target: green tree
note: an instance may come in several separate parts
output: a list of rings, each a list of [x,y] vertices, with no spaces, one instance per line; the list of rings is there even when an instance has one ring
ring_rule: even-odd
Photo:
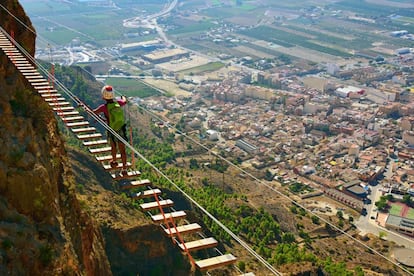
[[[238,268],[241,270],[239,271],[245,272],[246,267],[245,262],[241,261],[238,262]]]
[[[199,167],[198,161],[196,159],[192,158],[190,160],[190,169],[198,169]]]
[[[294,243],[295,241],[295,237],[293,233],[289,232],[285,233],[282,236],[282,242],[285,243]]]
[[[406,204],[410,206],[412,205],[412,201],[411,196],[410,194],[406,194],[403,196],[403,200],[402,201]]]
[[[318,217],[314,215],[312,215],[311,218],[312,222],[317,225],[321,224],[320,223],[320,221],[319,217]]]
[[[388,206],[387,202],[387,198],[383,196],[381,196],[379,201],[375,202],[375,206],[381,211],[385,210]]]

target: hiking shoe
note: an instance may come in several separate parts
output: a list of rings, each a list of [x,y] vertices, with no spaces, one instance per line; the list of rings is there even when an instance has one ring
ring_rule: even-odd
[[[118,166],[118,162],[115,161],[111,161],[110,164],[111,168],[114,168]]]
[[[124,170],[121,170],[120,175],[122,177],[128,176],[128,171],[126,169],[122,169]]]

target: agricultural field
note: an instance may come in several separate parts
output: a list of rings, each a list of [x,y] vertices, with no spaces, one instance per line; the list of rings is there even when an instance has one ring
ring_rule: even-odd
[[[142,98],[159,95],[161,94],[156,90],[146,85],[142,82],[138,80],[134,79],[126,78],[110,78],[106,79],[106,84],[112,85],[115,89],[121,91],[128,97],[138,97]]]
[[[162,0],[146,1],[116,1],[118,8],[110,7],[99,7],[88,5],[87,1],[71,2],[58,2],[50,0],[40,1],[20,0],[23,6],[31,18],[32,22],[35,26],[43,26],[37,30],[39,47],[44,47],[49,43],[53,45],[68,45],[75,37],[82,42],[93,43],[102,47],[115,45],[117,43],[125,43],[141,41],[152,39],[153,35],[148,37],[144,36],[136,37],[132,40],[125,39],[124,34],[132,31],[123,27],[122,24],[124,19],[152,13],[159,11],[166,2]]]
[[[313,42],[309,38],[294,32],[288,32],[282,29],[265,26],[259,26],[259,27],[247,30],[240,31],[241,34],[257,39],[270,42],[284,47],[289,48],[296,46],[300,46],[307,49],[314,50],[332,55],[344,57],[349,57],[351,56],[346,49],[341,49],[339,46],[333,47],[324,46],[318,43]],[[331,36],[330,41],[339,42],[340,39]]]
[[[196,75],[214,71],[221,69],[223,66],[224,68],[224,64],[220,62],[210,62],[210,63],[196,67],[191,68],[186,70],[180,71],[177,73],[184,74],[189,74],[191,73]]]

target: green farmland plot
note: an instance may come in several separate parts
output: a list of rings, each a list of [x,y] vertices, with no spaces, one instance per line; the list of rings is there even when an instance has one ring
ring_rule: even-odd
[[[200,22],[194,22],[194,23],[183,26],[181,26],[176,29],[169,31],[168,34],[172,34],[172,35],[176,34],[189,33],[193,33],[206,31],[216,25],[214,24],[209,21],[202,21]]]
[[[71,10],[69,6],[60,2],[48,1],[50,2],[44,1],[20,1],[23,3],[25,10],[29,10],[30,14],[41,15],[50,15],[51,11],[57,14],[60,14]]]
[[[363,15],[370,16],[387,15],[395,13],[398,14],[405,14],[410,13],[410,9],[405,9],[376,4],[374,3],[369,3],[365,1],[355,0],[348,0],[344,1],[338,2],[332,5],[333,9],[348,10],[353,11]],[[412,13],[412,8],[411,11]]]
[[[124,94],[129,97],[138,97],[143,98],[151,96],[160,95],[160,93],[156,90],[146,85],[140,81],[135,79],[125,78],[108,78],[106,81],[107,84],[114,86],[116,90],[120,91]]]
[[[215,71],[225,66],[224,65],[222,62],[212,62],[210,63],[196,67],[181,71],[178,73],[187,74],[191,73],[196,74],[200,74],[204,72],[208,72]]]
[[[296,45],[313,50],[337,56],[346,57],[352,56],[348,53],[335,48],[332,48],[314,43],[306,37],[291,33],[281,30],[274,28],[263,26],[259,26],[259,27],[247,30],[241,31],[240,33],[257,39],[272,42],[279,45],[286,47],[292,47]]]

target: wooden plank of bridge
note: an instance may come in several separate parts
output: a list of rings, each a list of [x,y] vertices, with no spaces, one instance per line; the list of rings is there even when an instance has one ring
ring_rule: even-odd
[[[23,55],[17,50],[13,47],[9,47],[5,46],[7,47],[2,47],[2,49],[7,56],[12,60],[14,58],[20,57],[19,58],[23,57]]]
[[[50,99],[57,99],[61,98],[61,94],[59,93],[41,93],[43,94],[39,94],[44,98],[45,98],[46,101]],[[63,99],[65,99],[64,97]]]
[[[61,97],[44,97],[44,95],[41,96],[43,97],[45,101],[49,103],[50,102],[57,101],[61,102],[66,100],[65,98]]]
[[[186,213],[183,211],[176,211],[174,212],[168,213],[164,213],[166,219],[169,220],[171,217],[173,220],[177,220],[186,217]],[[155,214],[157,215],[152,215],[151,218],[153,221],[154,222],[160,222],[164,220],[164,216],[161,214]]]
[[[141,172],[137,171],[128,171],[125,175],[115,174],[117,173],[112,173],[111,176],[114,180],[126,179],[128,178],[139,177],[141,174]]]
[[[121,162],[115,167],[111,167],[111,165],[109,164],[105,164],[103,165],[104,169],[108,171],[113,170],[119,170],[123,168],[124,167],[122,162]],[[129,168],[133,165],[129,162],[127,162],[125,166],[127,168]]]
[[[123,184],[119,187],[122,189],[128,189],[135,188],[139,187],[148,186],[151,184],[151,181],[147,179],[144,179],[140,180],[135,180],[130,182],[130,183]]]
[[[96,160],[100,162],[107,162],[112,160],[112,156],[111,155],[108,155],[104,156],[96,156]],[[121,158],[121,156],[122,155],[118,154],[116,156],[117,159]]]
[[[72,116],[70,117],[66,117],[64,118],[65,122],[72,122],[77,121],[84,120],[84,117],[82,116]]]
[[[68,122],[65,124],[69,127],[75,127],[88,126],[89,124],[89,122],[87,121],[81,121],[79,122]]]
[[[174,205],[174,203],[172,200],[168,199],[164,200],[156,201],[145,203],[140,204],[140,206],[143,210],[144,211],[148,211],[160,208],[160,207],[163,208],[170,207]]]
[[[55,106],[59,106],[61,107],[66,106],[70,106],[70,103],[65,101],[58,101],[56,102],[48,102],[49,105],[53,107]]]
[[[41,90],[46,90],[50,91],[53,90],[53,87],[49,85],[38,85],[34,84],[32,85],[36,88],[34,89]]]
[[[40,78],[38,79],[29,79],[28,81],[31,83],[36,83],[37,85],[40,84],[48,85],[49,83],[48,81],[42,78],[40,80]]]
[[[62,94],[58,93],[42,93],[40,94],[39,92],[40,96],[42,96],[44,98],[57,98],[62,96]]]
[[[181,243],[178,244],[181,250],[185,251],[185,249],[186,247],[188,251],[194,251],[203,249],[207,248],[211,248],[216,246],[218,245],[218,241],[215,239],[211,237],[207,238],[188,242],[185,242],[185,246]]]
[[[20,71],[24,76],[31,75],[33,76],[34,75],[42,76],[38,73],[38,71],[34,69],[33,70],[31,69],[23,69],[25,70],[20,70]]]
[[[223,255],[206,259],[201,260],[194,262],[196,263],[196,267],[201,271],[203,271],[223,266],[231,264],[236,262],[237,258],[231,254],[225,254],[227,255]]]
[[[57,111],[57,115],[63,117],[70,116],[74,116],[79,115],[79,112],[74,110],[72,111]]]
[[[17,65],[30,65],[32,64],[28,62],[27,59],[23,58],[12,58],[12,62]]]
[[[72,129],[71,128],[72,132],[77,133],[83,133],[92,132],[96,131],[96,128],[94,127],[86,127],[84,128],[75,128]]]
[[[141,192],[131,194],[131,198],[136,199],[140,199],[145,198],[152,197],[156,194],[157,195],[161,194],[161,190],[159,189],[152,189],[148,190]]]
[[[61,107],[53,107],[53,111],[73,111],[75,110],[73,106],[65,106]]]
[[[111,147],[101,147],[97,148],[90,148],[88,149],[90,153],[94,154],[98,154],[111,152]],[[106,143],[104,144],[107,144],[107,141],[105,140]]]
[[[176,229],[174,227],[168,228],[170,229],[166,228],[164,230],[165,234],[169,236],[170,237],[177,234],[177,230],[179,234],[184,234],[193,233],[201,230],[201,226],[199,224],[195,223],[190,223],[192,224],[180,225],[182,226],[177,226]]]
[[[84,140],[83,145],[88,147],[91,146],[95,146],[99,145],[108,144],[108,141],[106,140],[95,140],[93,141],[85,141]]]
[[[30,75],[26,76],[26,79],[39,79],[44,80],[43,76],[39,74],[35,74],[37,75]]]
[[[85,140],[92,139],[101,138],[102,136],[102,134],[100,133],[94,133],[92,134],[87,134],[77,135],[77,138],[81,140]]]
[[[24,65],[16,64],[16,66],[19,70],[22,69],[34,69],[36,68],[32,65],[28,65],[30,64]]]
[[[58,91],[54,89],[38,89],[38,93],[40,94],[44,94],[57,93]]]

